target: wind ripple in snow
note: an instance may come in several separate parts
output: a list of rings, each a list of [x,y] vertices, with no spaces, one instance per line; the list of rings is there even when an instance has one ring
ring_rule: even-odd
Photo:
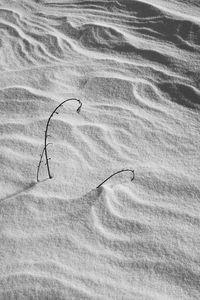
[[[0,299],[6,299],[154,299],[199,299],[200,290],[199,239],[200,222],[199,213],[199,160],[199,132],[200,86],[199,81],[200,25],[199,21],[200,7],[195,0],[186,1],[178,0],[165,1],[161,0],[76,1],[40,0],[25,1],[2,0],[0,6],[0,162],[1,166],[0,179]],[[83,106],[80,114],[76,113],[77,103],[66,103],[51,120],[48,142],[54,143],[48,147],[53,179],[47,180],[45,161],[41,162],[40,183],[35,183],[39,155],[44,147],[44,131],[48,117],[60,102],[71,97],[81,99]],[[113,172],[127,167],[134,168],[136,176],[132,183],[129,174],[121,174],[113,178],[99,189],[93,189]]]
[[[14,202],[10,200],[1,205],[1,250],[6,249],[6,259],[7,263],[3,265],[0,281],[2,295],[6,298],[13,297],[19,299],[21,295],[43,298],[48,294],[50,299],[56,296],[59,299],[65,299],[66,295],[73,299],[92,298],[103,298],[108,297],[112,299],[117,292],[118,298],[130,299],[134,296],[138,299],[157,299],[165,295],[160,292],[166,287],[170,288],[168,295],[172,297],[175,295],[187,297],[188,290],[192,290],[195,297],[199,292],[197,263],[191,254],[197,251],[199,240],[195,240],[195,233],[190,237],[191,249],[186,248],[186,236],[192,233],[185,227],[180,231],[181,219],[177,219],[176,214],[181,213],[177,211],[168,217],[173,226],[164,222],[166,211],[155,206],[145,206],[138,197],[136,200],[131,189],[126,189],[122,186],[118,186],[114,193],[111,188],[102,188],[90,192],[81,198],[69,200],[29,196],[16,197]],[[144,282],[147,288],[143,290]]]

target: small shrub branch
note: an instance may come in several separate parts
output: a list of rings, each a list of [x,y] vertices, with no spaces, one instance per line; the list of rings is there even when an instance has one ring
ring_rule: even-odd
[[[41,154],[40,159],[38,166],[37,173],[37,183],[39,180],[39,173],[40,167],[42,160],[43,155],[45,155],[45,157],[48,175],[49,179],[53,178],[52,177],[49,164],[49,161],[47,147],[47,146],[52,143],[47,143],[47,139],[49,135],[50,136],[48,133],[49,125],[52,118],[55,113],[58,114],[57,110],[65,103],[71,101],[75,101],[79,103],[79,106],[76,111],[79,113],[81,109],[82,105],[82,103],[79,99],[73,98],[69,98],[60,103],[53,111],[49,117],[47,121],[45,131],[44,146],[43,150]]]
[[[39,174],[40,168],[42,161],[42,160],[44,153],[45,149],[44,146],[41,155],[40,153],[40,158],[39,163],[37,169],[37,182],[39,182]],[[52,143],[48,143],[46,146],[46,148],[49,144],[53,144]]]
[[[125,172],[132,172],[132,176],[131,181],[133,181],[135,177],[135,175],[134,170],[130,169],[123,169],[121,170],[116,172],[111,175],[107,178],[101,183],[96,187],[97,189],[101,186],[112,177],[120,173]]]

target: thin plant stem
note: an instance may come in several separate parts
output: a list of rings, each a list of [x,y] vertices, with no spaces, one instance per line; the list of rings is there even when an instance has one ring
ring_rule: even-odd
[[[44,153],[45,149],[43,146],[42,154],[41,152],[39,163],[37,169],[37,182],[41,181],[39,179],[39,174],[40,168],[42,161],[42,160]],[[46,148],[49,144],[53,144],[51,143],[47,143]]]
[[[131,181],[133,181],[135,177],[135,175],[134,170],[130,169],[123,169],[121,170],[116,172],[111,175],[107,178],[101,183],[96,187],[97,189],[101,186],[108,180],[112,177],[116,175],[117,174],[124,172],[132,172],[132,176]]]
[[[80,111],[82,106],[82,102],[78,99],[74,98],[70,98],[68,99],[67,99],[60,103],[54,110],[49,117],[47,122],[45,132],[44,147],[44,151],[46,162],[47,170],[49,179],[53,178],[52,177],[50,170],[48,155],[47,148],[47,144],[48,132],[49,124],[51,120],[51,119],[55,113],[57,113],[58,108],[62,106],[65,103],[69,101],[76,101],[80,104],[77,110],[76,110],[78,114]]]

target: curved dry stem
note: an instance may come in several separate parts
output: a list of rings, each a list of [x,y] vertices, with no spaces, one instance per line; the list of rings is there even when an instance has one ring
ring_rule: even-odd
[[[107,178],[95,188],[99,188],[101,186],[112,177],[116,175],[117,174],[124,172],[132,172],[132,176],[131,181],[133,181],[135,177],[135,175],[134,170],[130,169],[123,169],[121,170],[116,172],[111,175]]]
[[[41,181],[39,179],[39,174],[40,168],[42,161],[42,159],[44,154],[45,148],[43,148],[41,155],[40,153],[40,158],[39,163],[37,169],[37,182]],[[53,144],[52,143],[48,143],[46,146],[46,148],[49,144]]]
[[[72,101],[77,101],[79,104],[79,106],[76,111],[78,112],[76,113],[79,113],[81,109],[82,105],[82,102],[78,99],[74,98],[71,98],[67,99],[60,103],[54,110],[49,117],[46,125],[45,134],[44,145],[44,149],[42,150],[44,150],[46,162],[47,170],[49,178],[50,180],[52,177],[50,170],[48,155],[47,148],[47,139],[49,135],[48,134],[49,122],[50,124],[51,119],[55,113],[57,113],[58,108],[62,106],[65,102]]]

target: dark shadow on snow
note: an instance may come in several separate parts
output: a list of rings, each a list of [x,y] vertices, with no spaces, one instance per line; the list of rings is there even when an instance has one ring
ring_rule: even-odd
[[[26,186],[22,189],[3,198],[0,199],[0,204],[4,201],[8,200],[21,194],[24,192],[26,192],[34,188],[36,184],[39,184],[35,181],[32,182],[28,185]],[[39,182],[45,181],[48,179],[45,179]]]

